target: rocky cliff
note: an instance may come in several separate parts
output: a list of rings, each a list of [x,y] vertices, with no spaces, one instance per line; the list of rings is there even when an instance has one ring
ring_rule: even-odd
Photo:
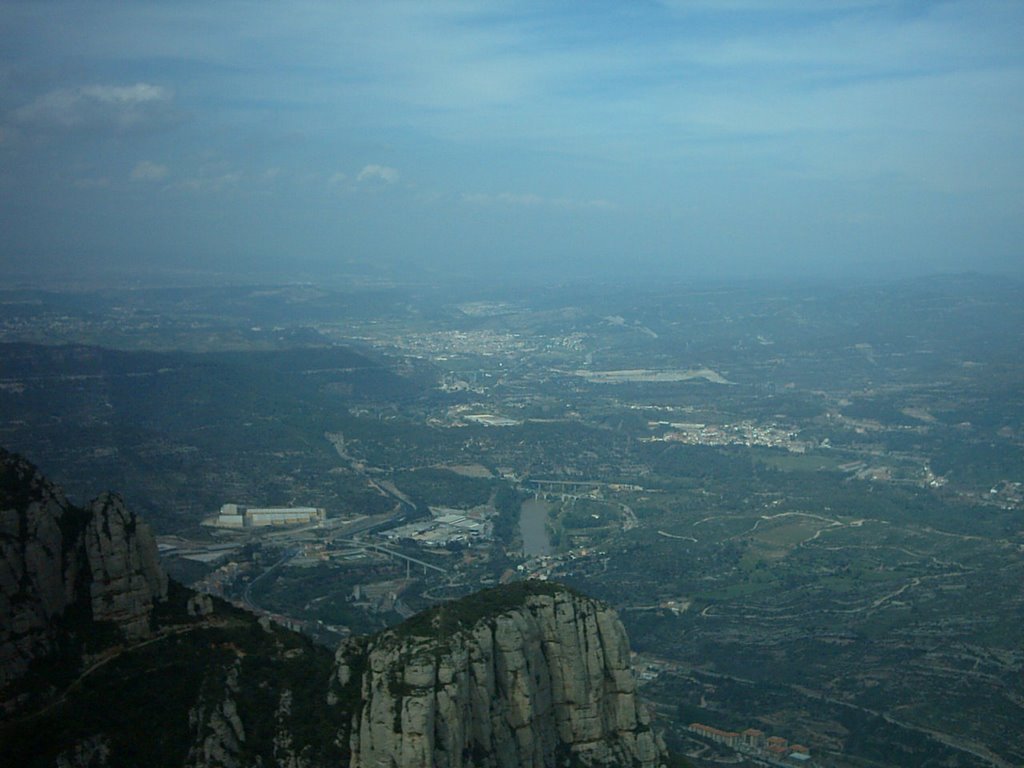
[[[147,527],[115,495],[105,494],[83,510],[73,505],[27,461],[0,449],[0,688],[24,674],[33,660],[51,653],[66,620],[109,622],[131,640],[147,635],[153,604],[166,598],[168,581],[159,567],[155,542]]]
[[[91,612],[94,621],[109,621],[118,625],[129,641],[150,634],[150,618],[154,604],[167,598],[168,579],[160,566],[155,540],[148,528],[134,513],[126,509],[120,497],[108,493],[97,498],[89,507],[89,520],[84,537],[86,560],[88,564]]]
[[[353,768],[376,766],[475,766],[479,768],[535,768],[564,765],[655,767],[664,761],[664,749],[637,699],[625,631],[612,609],[557,585],[529,582],[480,593],[420,616],[367,642],[362,648],[344,647],[338,653],[337,683],[342,686],[359,685],[360,701],[354,714],[350,742]]]
[[[170,582],[160,567],[155,542],[146,525],[113,494],[102,495],[86,507],[77,507],[25,460],[0,449],[0,756],[0,763],[30,767],[95,768],[146,765],[156,768],[242,768],[256,765],[307,768],[346,765],[346,749],[336,742],[339,726],[346,736],[351,713],[325,704],[334,655],[303,637],[217,600]]]

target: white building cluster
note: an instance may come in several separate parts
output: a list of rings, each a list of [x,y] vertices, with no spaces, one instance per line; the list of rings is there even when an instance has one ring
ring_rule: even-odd
[[[221,506],[219,515],[211,522],[213,526],[225,528],[245,528],[300,525],[323,521],[326,516],[324,508],[304,507],[249,507],[232,503],[228,503]]]
[[[432,518],[428,520],[417,521],[385,532],[381,535],[391,541],[411,541],[428,548],[440,548],[452,543],[469,544],[473,541],[490,538],[494,526],[483,518],[483,511],[494,514],[489,508],[483,507],[474,512],[443,508],[431,508]]]

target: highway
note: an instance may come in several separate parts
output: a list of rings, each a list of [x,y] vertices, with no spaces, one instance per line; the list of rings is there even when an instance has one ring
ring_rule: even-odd
[[[427,569],[433,570],[446,576],[448,575],[448,570],[436,565],[388,548],[382,545],[350,539],[342,539],[357,548],[375,550],[393,557],[399,558]]]
[[[255,585],[270,575],[282,566],[299,552],[299,548],[290,548],[284,553],[282,557],[258,576],[251,581],[245,588],[242,599],[247,609],[255,613],[260,611],[259,606],[254,603],[252,599],[252,590]]]

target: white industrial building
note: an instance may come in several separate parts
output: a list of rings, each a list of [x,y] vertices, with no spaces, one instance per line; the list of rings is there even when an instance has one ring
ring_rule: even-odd
[[[243,528],[300,525],[323,521],[326,516],[324,508],[304,507],[249,507],[232,503],[222,505],[219,515],[211,522],[215,527],[232,528]]]

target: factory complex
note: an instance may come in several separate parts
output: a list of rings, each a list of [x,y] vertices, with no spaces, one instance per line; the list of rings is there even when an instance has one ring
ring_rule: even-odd
[[[327,517],[324,508],[306,507],[252,507],[231,503],[222,504],[218,515],[205,521],[204,524],[221,528],[251,528],[273,526],[285,526],[300,525],[321,522]]]

